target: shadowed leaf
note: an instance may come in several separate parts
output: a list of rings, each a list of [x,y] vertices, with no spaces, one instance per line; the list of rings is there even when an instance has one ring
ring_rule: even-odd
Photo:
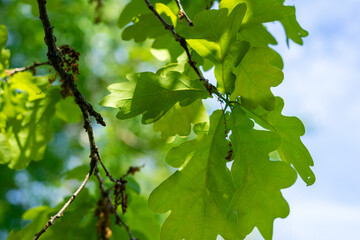
[[[104,106],[119,108],[117,118],[122,119],[126,119],[134,117],[140,114],[143,114],[142,123],[147,124],[154,122],[161,118],[173,106],[178,102],[182,106],[189,105],[197,99],[205,98],[210,96],[199,80],[191,80],[187,77],[179,72],[170,72],[164,77],[160,77],[160,76],[150,72],[142,72],[144,73],[129,74],[127,77],[130,82],[125,82],[113,84],[108,87],[111,94],[105,97],[100,104]]]

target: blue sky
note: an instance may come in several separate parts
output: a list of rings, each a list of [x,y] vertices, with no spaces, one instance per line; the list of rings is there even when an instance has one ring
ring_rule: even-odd
[[[267,24],[268,28],[279,40],[279,45],[274,48],[281,53],[285,63],[285,81],[278,87],[273,89],[274,94],[282,97],[285,101],[285,114],[299,116],[306,126],[307,132],[302,139],[310,151],[315,162],[314,171],[317,177],[316,183],[312,186],[307,188],[300,178],[294,186],[282,192],[290,204],[291,212],[288,218],[275,220],[274,240],[335,240],[339,239],[354,240],[360,239],[358,231],[360,224],[360,119],[360,1],[352,0],[337,1],[313,0],[286,1],[287,5],[296,5],[298,22],[311,34],[304,40],[304,46],[299,46],[291,43],[289,50],[285,43],[283,30],[279,24]],[[250,239],[261,239],[256,232]]]

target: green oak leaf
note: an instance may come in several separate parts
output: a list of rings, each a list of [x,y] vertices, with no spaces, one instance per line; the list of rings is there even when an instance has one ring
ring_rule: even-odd
[[[228,154],[229,144],[225,137],[224,115],[219,109],[210,116],[210,128],[207,134],[198,135],[196,139],[185,142],[169,151],[166,158],[167,163],[173,167],[180,168],[152,192],[149,198],[149,208],[154,211],[160,213],[164,213],[171,210],[171,213],[163,225],[161,233],[161,239],[211,240],[215,240],[219,234],[226,239],[242,239],[245,237],[238,234],[235,228],[227,219],[230,204],[235,190],[230,173],[226,165],[226,157]]]
[[[6,27],[4,25],[0,25],[0,52],[1,50],[1,49],[5,48],[5,46],[7,42],[8,37],[8,33]]]
[[[175,41],[173,36],[169,34],[167,34],[160,36],[156,37],[156,38],[151,46],[152,49],[161,50],[165,49],[167,50],[170,57],[169,61],[170,60],[172,62],[176,62],[177,57],[182,53],[184,52],[184,48],[180,47],[179,43]]]
[[[270,112],[265,111],[260,108],[250,112],[250,113],[256,122],[265,128],[277,132],[281,138],[281,144],[277,150],[280,156],[283,161],[292,164],[307,185],[312,185],[315,181],[315,176],[310,167],[314,165],[313,160],[309,152],[301,140],[300,137],[305,134],[305,129],[303,124],[298,118],[294,117],[283,116],[281,112],[284,106],[284,101],[280,97],[276,97],[274,110]]]
[[[269,45],[269,44],[274,45],[278,44],[277,43],[276,39],[269,33],[266,27],[262,24],[254,24],[250,25],[246,25],[240,28],[237,38],[242,41],[246,41],[250,43],[252,47],[265,47]]]
[[[286,35],[287,39],[286,40],[289,47],[289,39],[300,45],[304,44],[303,43],[302,37],[303,38],[308,36],[308,32],[301,27],[297,21],[296,18],[295,14],[291,15],[290,15],[284,18],[280,21],[284,28]]]
[[[23,91],[25,91],[29,96],[28,100],[31,101],[45,97],[45,95],[38,86],[34,82],[32,75],[30,72],[20,72],[15,74],[10,78],[12,85],[11,83],[11,88],[13,89],[17,89]]]
[[[205,108],[200,100],[197,100],[191,104],[187,106],[182,107],[178,102],[159,120],[155,122],[153,128],[155,132],[161,132],[162,139],[167,139],[177,134],[181,136],[189,136],[191,129],[191,124],[195,125],[195,124],[208,121],[208,117]]]
[[[51,208],[47,206],[37,206],[39,207],[32,208],[28,210],[23,214],[22,218],[25,220],[31,220],[32,222],[28,224],[19,231],[17,232],[13,232],[9,235],[8,240],[29,239],[33,239],[34,235],[34,229],[41,229],[44,227],[44,223],[45,223],[49,220],[48,216],[51,210]],[[44,232],[44,236],[48,236],[50,231],[49,231],[45,233]]]
[[[6,134],[10,148],[10,157],[9,168],[19,169],[24,168],[29,164],[31,160],[37,161],[42,159],[46,148],[46,144],[51,140],[52,133],[50,120],[53,116],[55,112],[55,105],[61,98],[58,88],[47,89],[47,96],[43,98],[28,102],[22,112],[16,114],[15,118],[9,118],[7,127]]]
[[[123,9],[119,17],[118,22],[118,26],[121,28],[125,27],[129,23],[135,18],[140,15],[145,14],[150,12],[150,11],[143,0],[131,0]],[[191,1],[181,1],[183,8],[191,20],[199,11],[199,9],[206,9],[210,8],[214,1],[212,0],[193,0]],[[170,0],[158,0],[157,3],[167,4],[174,12],[178,11],[178,7],[174,3],[174,1]],[[182,24],[187,24],[184,19]]]
[[[125,12],[125,8],[121,16],[121,25],[119,20],[120,27],[126,22],[129,22],[129,14],[135,14],[135,12],[140,11],[133,17],[133,24],[125,28],[122,34],[122,38],[125,40],[129,40],[133,39],[137,42],[141,42],[146,40],[148,38],[155,39],[151,47],[154,50],[167,50],[169,55],[172,62],[175,62],[177,57],[184,51],[180,46],[178,42],[175,41],[173,35],[165,29],[161,22],[157,18],[149,9],[147,9],[146,5],[143,0],[139,3],[136,1],[132,1],[128,6],[138,5],[142,4],[139,10],[134,11],[134,9],[130,10],[130,13]],[[167,22],[175,26],[178,24],[176,15],[171,11],[169,7],[160,3],[155,4],[156,9]]]
[[[9,67],[10,51],[11,50],[5,49],[0,49],[0,77],[5,77],[5,74],[4,76],[3,71]]]
[[[149,13],[149,10],[143,0],[131,0],[124,8],[119,17],[118,22],[118,26],[121,28],[125,27],[125,26],[133,20],[133,18],[145,13]]]
[[[282,82],[284,76],[282,70],[270,64],[276,55],[273,50],[267,47],[254,47],[250,49],[234,72],[236,76],[235,89],[231,97],[234,101],[240,95],[242,104],[251,109],[254,109],[260,105],[267,110],[271,110],[274,108],[275,98],[269,88],[277,86]]]
[[[6,45],[8,38],[8,33],[6,28],[4,25],[0,25],[0,78],[5,77],[4,72],[4,70],[8,68],[9,66],[10,50],[6,49],[4,49]]]
[[[295,183],[297,175],[295,171],[289,164],[279,161],[269,161],[269,153],[277,149],[280,144],[280,139],[278,135],[269,131],[261,131],[253,129],[254,124],[237,105],[232,111],[229,125],[232,132],[230,137],[233,149],[234,161],[231,170],[232,176],[237,189],[232,201],[231,209],[237,211],[237,216],[233,217],[237,219],[239,233],[246,235],[252,231],[254,227],[258,228],[260,232],[266,240],[272,239],[273,225],[274,219],[279,217],[284,218],[288,216],[289,212],[289,207],[280,190],[289,187]]]
[[[152,12],[148,11],[149,13],[140,15],[133,20],[133,24],[125,28],[121,35],[124,40],[129,40],[133,39],[137,42],[141,42],[146,40],[148,38],[155,38],[167,34],[171,34],[163,28],[165,27],[162,24]],[[176,25],[177,18],[173,12],[166,5],[159,3],[155,4],[155,8],[160,15],[170,24]]]
[[[180,106],[185,106],[190,104],[196,100],[209,97],[209,94],[200,81],[190,79],[186,76],[178,72],[168,72],[166,76],[162,77],[156,74],[149,72],[143,72],[126,75],[130,82],[126,82],[111,84],[108,88],[111,93],[102,100],[100,104],[107,107],[120,108],[116,118],[122,119],[126,119],[134,117],[140,114],[143,114],[142,123],[147,124],[157,121],[179,101]]]
[[[295,13],[295,8],[291,6],[284,6],[283,1],[275,0],[226,0],[220,2],[220,8],[226,8],[230,10],[234,9],[238,4],[245,3],[247,7],[246,15],[243,20],[243,24],[250,24],[270,22],[282,19],[284,17]]]
[[[246,3],[248,9],[244,18],[243,22],[244,28],[248,25],[251,29],[254,24],[258,24],[267,22],[280,21],[284,28],[285,32],[287,36],[287,44],[290,38],[292,40],[296,43],[302,45],[303,43],[302,38],[308,36],[308,32],[306,30],[302,29],[296,19],[294,6],[283,6],[284,1],[274,0],[226,0],[220,2],[220,8],[227,8],[231,11],[235,6],[242,3]]]
[[[226,9],[203,11],[201,12],[193,18],[194,27],[186,27],[179,28],[179,32],[186,38],[188,43],[201,57],[209,59],[215,66],[215,74],[218,84],[218,89],[224,93],[231,93],[234,89],[235,77],[233,71],[249,49],[249,44],[246,42],[237,42],[236,38],[246,11],[246,4],[240,4],[234,8],[231,12]]]

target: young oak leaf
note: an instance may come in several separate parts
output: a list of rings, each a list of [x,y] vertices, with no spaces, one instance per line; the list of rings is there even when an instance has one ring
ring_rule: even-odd
[[[239,96],[241,96],[241,101],[243,105],[251,109],[254,109],[260,105],[267,110],[273,110],[275,103],[275,98],[270,89],[272,87],[278,86],[282,81],[284,77],[283,72],[278,68],[270,64],[270,63],[276,55],[273,50],[267,47],[252,47],[245,56],[239,65],[234,71],[236,76],[235,89],[231,97],[233,101]]]
[[[182,26],[179,30],[180,34],[184,36],[189,44],[201,57],[209,59],[215,66],[215,74],[218,84],[218,89],[224,93],[230,94],[234,89],[235,76],[233,71],[249,49],[249,43],[245,42],[237,42],[236,37],[239,30],[246,11],[246,4],[238,4],[231,12],[226,9],[203,11],[196,15],[193,20],[194,24],[194,27],[186,27]]]
[[[243,21],[244,24],[250,24],[259,23],[272,22],[276,20],[279,20],[289,15],[294,14],[295,10],[292,6],[284,6],[282,1],[274,0],[226,0],[220,2],[220,7],[224,8],[228,8],[230,10],[234,8],[239,4],[244,3],[247,5],[247,11]]]
[[[275,108],[273,111],[269,112],[262,110],[260,108],[250,112],[254,117],[255,121],[266,129],[273,130],[281,136],[281,144],[277,150],[282,160],[293,165],[296,170],[307,185],[312,185],[315,181],[315,176],[310,167],[314,165],[313,160],[309,152],[301,140],[300,137],[305,134],[305,129],[303,124],[298,118],[285,116],[281,114],[285,102],[280,97],[276,97],[275,104]]]
[[[286,40],[288,47],[289,45],[289,39],[300,45],[304,44],[303,43],[302,37],[303,38],[308,36],[308,32],[302,28],[298,22],[297,22],[295,14],[293,14],[284,18],[280,21],[283,26],[284,29],[286,34]]]
[[[195,124],[208,121],[208,117],[204,106],[201,100],[197,100],[191,104],[187,106],[182,107],[178,102],[159,120],[155,122],[153,128],[155,132],[161,132],[162,139],[168,139],[173,136],[177,134],[181,136],[186,136],[190,134],[191,128],[191,124],[195,125]]]
[[[244,236],[239,235],[234,226],[228,221],[227,217],[230,205],[235,189],[231,177],[230,172],[226,166],[226,158],[229,148],[228,142],[225,137],[224,115],[219,109],[210,116],[210,128],[207,134],[200,134],[196,139],[185,142],[169,151],[166,160],[170,165],[179,169],[152,192],[149,198],[149,206],[151,210],[160,213],[164,213],[171,210],[171,213],[163,225],[161,233],[161,239],[214,240],[219,234],[226,239],[243,239]]]
[[[231,11],[233,8],[239,4],[244,3],[246,4],[248,9],[244,18],[243,23],[244,27],[251,26],[255,24],[270,22],[276,21],[276,20],[280,21],[284,28],[285,32],[287,36],[287,44],[290,38],[292,40],[298,44],[302,46],[303,42],[302,38],[308,36],[308,32],[306,30],[302,29],[296,19],[294,6],[287,6],[283,5],[284,1],[268,0],[226,0],[220,2],[220,8],[227,8]]]
[[[109,85],[108,88],[111,93],[100,102],[101,105],[120,109],[116,117],[120,119],[126,119],[134,117],[140,114],[143,114],[142,121],[143,124],[148,124],[158,120],[173,106],[179,101],[180,106],[185,106],[190,104],[196,100],[209,97],[209,94],[200,81],[190,79],[185,75],[178,72],[169,72],[164,78],[151,72],[141,72],[127,75],[129,82],[122,82]]]
[[[238,212],[236,217],[240,234],[248,235],[254,227],[258,228],[260,232],[266,240],[272,239],[273,225],[274,219],[279,217],[284,218],[288,216],[289,212],[289,207],[280,190],[289,187],[295,183],[297,176],[295,170],[288,164],[281,161],[269,161],[269,153],[275,150],[280,144],[280,139],[278,135],[269,131],[261,131],[253,129],[254,124],[238,106],[235,106],[231,114],[229,126],[232,132],[230,137],[232,144],[234,157],[234,161],[231,171],[236,188],[237,189],[232,202],[231,210]]]

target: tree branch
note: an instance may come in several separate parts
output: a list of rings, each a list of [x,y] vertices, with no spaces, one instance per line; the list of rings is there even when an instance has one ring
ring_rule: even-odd
[[[35,75],[36,71],[35,73],[36,66],[37,67],[45,65],[50,65],[50,62],[48,61],[44,62],[33,62],[35,63],[31,65],[26,67],[17,68],[6,70],[5,69],[5,73],[9,76],[11,76],[15,74],[15,73],[27,71],[29,70],[30,71]]]
[[[104,197],[105,196],[106,196],[108,200],[108,205],[110,206],[111,210],[111,211],[115,216],[116,222],[119,226],[123,226],[126,230],[129,236],[129,239],[132,240],[137,240],[132,234],[129,227],[120,216],[115,207],[112,203],[111,197],[110,196],[108,190],[106,190],[104,185],[104,181],[100,174],[98,170],[98,167],[95,167],[95,175],[97,178],[99,183],[99,187]]]
[[[73,75],[68,73],[61,67],[62,57],[61,53],[56,45],[56,39],[53,33],[53,27],[50,23],[46,8],[46,0],[37,0],[39,8],[40,18],[42,22],[45,34],[45,39],[44,37],[45,42],[48,47],[48,51],[47,55],[50,63],[54,68],[66,85],[67,84],[69,86],[75,98],[76,103],[83,109],[86,109],[90,115],[96,119],[97,123],[106,126],[106,124],[103,119],[101,115],[95,111],[90,103],[88,103],[84,96],[80,92],[77,87],[75,83]]]
[[[48,47],[48,53],[47,55],[50,63],[64,81],[70,88],[75,98],[75,102],[80,108],[82,112],[84,121],[84,125],[83,126],[88,136],[90,148],[90,153],[89,157],[91,158],[90,165],[90,169],[84,180],[80,186],[68,201],[56,215],[52,216],[41,231],[36,234],[34,240],[38,239],[50,226],[54,224],[55,220],[63,215],[63,213],[85,186],[93,172],[98,162],[101,158],[98,149],[96,145],[92,127],[90,119],[90,115],[95,117],[98,123],[104,126],[106,125],[102,118],[100,114],[95,111],[91,105],[79,91],[74,81],[73,75],[68,73],[61,67],[62,57],[56,45],[55,41],[55,37],[52,32],[53,28],[50,23],[47,13],[46,8],[46,0],[38,0],[38,4],[39,8],[40,18],[42,22],[45,33],[45,42]]]
[[[181,22],[184,17],[188,23],[189,26],[193,26],[193,23],[187,15],[183,8],[182,7],[180,0],[175,0],[179,9],[179,13],[178,14],[180,22]]]
[[[169,30],[174,37],[177,42],[179,42],[182,47],[185,51],[188,58],[188,62],[197,75],[199,79],[203,84],[207,90],[210,94],[210,95],[214,94],[218,97],[219,101],[224,102],[227,104],[225,105],[232,107],[232,103],[228,98],[223,96],[221,92],[219,92],[215,86],[210,83],[209,82],[202,74],[198,67],[196,67],[196,63],[192,58],[191,54],[187,45],[186,39],[175,32],[174,28],[175,27],[164,20],[161,16],[156,10],[150,2],[149,0],[144,0],[147,6],[154,14],[164,26],[166,30]]]

